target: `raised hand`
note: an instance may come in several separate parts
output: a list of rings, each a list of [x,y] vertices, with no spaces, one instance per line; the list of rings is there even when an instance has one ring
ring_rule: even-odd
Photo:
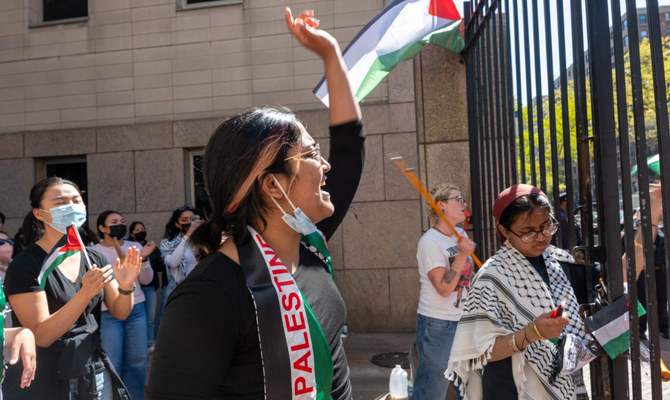
[[[289,30],[292,34],[302,45],[318,54],[324,59],[337,53],[339,46],[335,38],[325,31],[317,28],[319,24],[319,20],[315,18],[313,10],[302,11],[294,20],[290,8],[286,7],[286,20]]]
[[[95,264],[90,268],[82,278],[82,286],[81,290],[85,292],[89,298],[93,298],[95,296],[103,289],[104,285],[112,280],[112,270],[110,264],[102,268],[98,268]]]
[[[143,246],[140,256],[141,258],[146,260],[149,255],[155,250],[156,246],[155,242],[151,241],[146,243],[147,244]]]
[[[205,221],[199,220],[192,223],[187,232],[186,235],[190,237],[190,235]]]
[[[118,257],[114,265],[114,273],[117,281],[120,288],[126,290],[131,290],[136,279],[139,274],[141,265],[141,260],[139,256],[139,251],[136,246],[132,246],[127,251],[123,264],[122,265]]]
[[[470,239],[468,238],[462,238],[462,239],[458,241],[457,248],[458,248],[458,252],[461,253],[469,255],[475,251],[476,247],[476,243]]]

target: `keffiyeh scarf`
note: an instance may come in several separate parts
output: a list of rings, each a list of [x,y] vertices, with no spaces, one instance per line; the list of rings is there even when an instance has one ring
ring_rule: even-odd
[[[563,331],[562,336],[569,335],[583,344],[589,341],[578,313],[579,306],[571,286],[558,261],[572,261],[570,255],[565,251],[549,246],[543,255],[550,283],[549,288],[530,263],[516,248],[503,246],[484,265],[475,277],[466,301],[453,344],[446,376],[453,381],[457,375],[462,381],[461,392],[468,399],[482,399],[482,367],[487,363],[497,338],[521,329],[541,314],[552,310],[568,296],[564,309],[570,314],[570,321]],[[556,345],[547,340],[538,340],[529,345],[525,350],[512,355],[513,374],[520,399],[574,399],[576,395],[570,375],[559,374],[552,383],[550,379],[558,350]]]

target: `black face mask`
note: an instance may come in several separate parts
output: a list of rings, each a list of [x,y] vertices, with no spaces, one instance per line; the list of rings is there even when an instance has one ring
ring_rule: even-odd
[[[122,224],[118,224],[120,225],[113,225],[109,227],[110,231],[109,236],[113,237],[111,238],[122,239],[126,235],[127,229],[126,225]]]
[[[141,231],[134,234],[135,240],[138,242],[144,242],[146,238],[146,231]]]
[[[190,229],[191,225],[191,223],[187,223],[189,224],[181,224],[180,226],[181,232],[185,234]]]

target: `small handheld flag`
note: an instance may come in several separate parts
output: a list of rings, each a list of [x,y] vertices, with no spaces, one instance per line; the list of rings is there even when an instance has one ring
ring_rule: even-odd
[[[47,280],[52,271],[65,261],[68,258],[80,253],[83,253],[83,255],[87,264],[87,268],[91,268],[91,263],[85,248],[82,244],[78,231],[74,224],[67,228],[67,232],[54,247],[49,254],[43,264],[39,275],[38,276],[38,281],[42,290],[46,287]]]

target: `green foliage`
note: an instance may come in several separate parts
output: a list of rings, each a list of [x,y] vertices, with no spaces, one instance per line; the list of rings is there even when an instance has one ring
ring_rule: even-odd
[[[570,157],[574,166],[577,161],[577,145],[576,118],[574,80],[569,80],[567,87],[567,109],[563,110],[562,92],[561,88],[554,89],[555,105],[556,143],[558,154],[558,165],[552,165],[551,148],[551,124],[549,110],[549,96],[542,97],[542,112],[541,121],[544,132],[544,141],[545,145],[543,149],[538,149],[538,111],[534,102],[531,111],[527,105],[520,111],[523,124],[523,143],[525,159],[517,158],[519,172],[524,167],[528,183],[530,183],[531,171],[534,167],[539,184],[545,178],[540,176],[539,157],[544,157],[546,163],[547,181],[544,186],[550,198],[553,198],[553,176],[559,176],[559,191],[564,191],[566,186],[564,139],[565,134],[570,134]],[[640,44],[640,57],[644,110],[644,121],[648,140],[656,139],[656,126],[651,53],[649,41],[645,38]],[[630,140],[634,140],[633,123],[634,119],[632,103],[631,78],[629,53],[625,53],[626,94],[628,114],[627,124]],[[670,96],[670,37],[665,37],[663,41],[665,51],[664,56],[664,65],[666,92]],[[590,81],[587,74],[586,85],[586,118],[588,122],[587,132],[591,132],[591,106]],[[535,165],[530,164],[530,151],[529,130],[532,134],[535,145]],[[614,102],[616,108],[617,97],[613,67],[613,80]],[[532,112],[532,128],[528,127],[528,112]],[[563,115],[565,111],[568,116],[568,126],[564,126]],[[517,151],[521,141],[517,136]],[[590,149],[591,157],[593,149],[591,144]],[[617,114],[615,109],[615,119]]]

